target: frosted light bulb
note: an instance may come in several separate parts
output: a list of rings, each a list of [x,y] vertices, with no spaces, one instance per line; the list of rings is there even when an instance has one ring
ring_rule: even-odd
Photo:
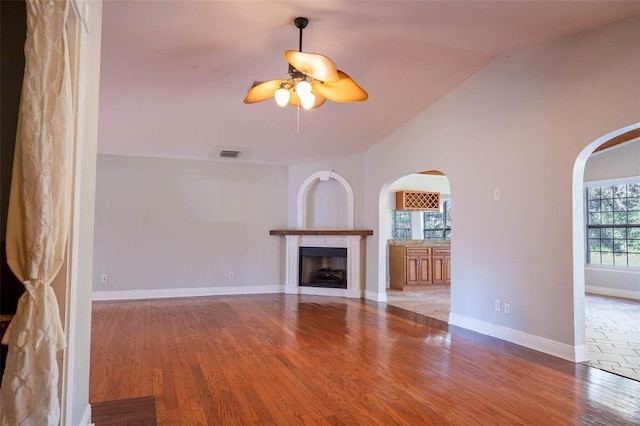
[[[310,83],[304,80],[297,83],[296,88],[297,93],[300,98],[304,98],[305,96],[306,95],[311,93],[312,88]]]
[[[277,89],[275,93],[275,100],[278,105],[282,107],[286,106],[288,103],[290,97],[290,93],[289,92],[286,88],[282,87],[278,89]]]
[[[311,92],[301,97],[299,96],[302,105],[305,110],[307,110],[313,107],[315,102],[315,95]]]

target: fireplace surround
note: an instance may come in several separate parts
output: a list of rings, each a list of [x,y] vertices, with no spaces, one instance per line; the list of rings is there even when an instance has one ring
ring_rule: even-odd
[[[364,284],[365,258],[364,252],[366,236],[374,234],[372,230],[354,229],[354,195],[350,184],[344,177],[331,170],[319,171],[309,176],[300,186],[296,202],[296,229],[271,230],[270,235],[285,236],[285,293],[296,294],[310,294],[356,298],[363,297]],[[307,198],[311,188],[320,182],[324,182],[333,179],[341,184],[346,193],[347,201],[343,207],[347,225],[341,229],[308,229],[307,224],[307,206],[311,204]],[[333,249],[345,254],[346,258],[339,263],[327,263],[326,259],[318,264],[313,272],[324,276],[333,283],[313,283],[301,281],[303,269],[305,274],[310,273],[306,269],[302,254],[307,248],[312,248],[317,253],[337,253]],[[335,257],[323,255],[319,257]]]

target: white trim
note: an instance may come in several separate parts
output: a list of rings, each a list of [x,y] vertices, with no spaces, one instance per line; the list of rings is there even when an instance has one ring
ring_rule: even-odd
[[[74,378],[76,371],[75,359],[77,348],[76,334],[79,275],[79,242],[81,230],[80,216],[81,216],[83,148],[84,144],[81,140],[85,132],[85,98],[80,89],[85,86],[85,74],[81,71],[86,68],[86,37],[86,23],[83,18],[78,0],[71,0],[67,19],[66,32],[68,47],[68,62],[70,77],[72,108],[71,127],[73,142],[72,154],[71,187],[69,195],[70,211],[69,229],[67,238],[65,282],[63,327],[66,341],[66,347],[63,352],[59,378],[60,404],[60,424],[68,424],[73,417],[73,406],[76,402],[73,398],[76,384]],[[84,25],[85,32],[83,32],[80,23]]]
[[[610,288],[606,287],[594,286],[586,285],[586,292],[588,293],[607,296],[636,300],[640,300],[640,291]]]
[[[574,346],[574,360],[571,360],[577,363],[581,363],[592,360],[591,359],[589,354],[589,350],[588,345],[584,344],[585,345],[578,345]]]
[[[586,254],[586,215],[585,202],[586,196],[584,175],[587,161],[597,147],[609,140],[619,135],[635,129],[640,128],[640,122],[613,131],[598,138],[585,147],[578,155],[574,163],[572,175],[572,210],[573,258],[573,309],[574,343],[578,349],[586,344],[585,303],[585,276]],[[574,357],[578,361],[580,353],[576,349]]]
[[[302,236],[296,235],[286,235],[285,271],[286,275],[284,292],[288,294],[311,294],[358,298],[362,298],[363,276],[361,272],[361,265],[364,260],[363,249],[363,236],[357,235],[306,235]],[[299,259],[301,247],[334,247],[347,249],[347,289],[330,289],[318,290],[318,287],[299,287]]]
[[[150,299],[188,297],[228,295],[264,294],[273,293],[282,293],[285,287],[281,285],[267,285],[265,286],[249,286],[227,287],[214,287],[192,288],[168,289],[130,290],[116,291],[94,291],[92,294],[92,301],[125,300]]]
[[[532,349],[573,362],[582,362],[588,360],[588,352],[586,345],[574,346],[533,335],[506,327],[497,325],[467,317],[453,313],[449,314],[449,324],[501,339],[512,343]]]
[[[80,425],[94,425],[91,421],[92,410],[90,404],[87,404],[87,405],[84,412],[80,422]]]
[[[351,298],[358,298],[358,299],[362,297],[361,291],[353,289],[323,288],[325,287],[315,287],[297,286],[297,294],[309,295],[330,296],[342,297]]]
[[[78,18],[82,21],[85,32],[89,33],[88,22],[88,18],[89,10],[88,5],[86,0],[70,0],[70,6],[71,4],[70,12],[69,16],[71,16],[71,10],[74,15],[74,17]]]
[[[387,296],[386,292],[379,292],[367,290],[365,290],[365,298],[369,300],[375,301],[381,303],[386,303],[387,301]]]
[[[620,266],[608,265],[590,264],[585,265],[585,270],[595,270],[602,271],[619,272],[630,273],[640,275],[640,267],[634,267]]]

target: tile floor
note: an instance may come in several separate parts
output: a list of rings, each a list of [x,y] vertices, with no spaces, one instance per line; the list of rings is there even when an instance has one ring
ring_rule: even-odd
[[[450,310],[450,286],[425,290],[402,291],[391,289],[387,289],[387,304],[394,306],[446,322],[448,322]]]
[[[586,337],[592,366],[640,381],[640,301],[588,294],[585,300],[586,322]]]
[[[586,322],[586,338],[589,349],[590,365],[597,368],[640,381],[640,301],[588,294],[585,300]],[[428,290],[419,290],[406,292],[395,290],[387,290],[387,304],[447,322],[450,309],[450,287],[442,287]]]

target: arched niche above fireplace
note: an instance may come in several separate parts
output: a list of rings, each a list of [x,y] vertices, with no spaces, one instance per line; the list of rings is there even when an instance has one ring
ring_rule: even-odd
[[[315,225],[308,223],[308,208],[313,207],[309,195],[313,188],[319,183],[334,180],[340,184],[346,193],[346,203],[344,203],[344,217],[346,221],[344,226],[340,226],[340,228],[349,229],[354,229],[355,222],[354,209],[354,195],[352,187],[345,177],[332,170],[318,171],[308,177],[301,185],[298,191],[296,207],[297,211],[296,222],[296,228],[303,230]]]

